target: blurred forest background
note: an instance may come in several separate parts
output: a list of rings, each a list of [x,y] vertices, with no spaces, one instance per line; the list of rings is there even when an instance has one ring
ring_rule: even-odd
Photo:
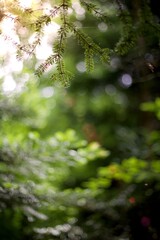
[[[82,4],[76,0],[71,2],[73,11],[70,17],[76,26],[102,46],[111,50],[110,62],[101,64],[95,56],[95,66],[93,71],[87,72],[82,48],[72,36],[68,37],[64,57],[66,66],[74,75],[67,88],[50,80],[51,72],[50,68],[39,78],[34,74],[38,66],[52,49],[50,38],[54,31],[53,26],[47,29],[47,35],[42,44],[35,57],[27,59],[23,62],[16,59],[16,50],[13,45],[11,32],[6,31],[8,37],[1,39],[0,58],[1,63],[0,76],[1,89],[0,94],[0,240],[7,240],[93,240],[160,240],[160,95],[160,53],[159,49],[160,39],[160,4],[158,0],[114,1],[99,0],[93,2],[101,7],[107,15],[106,21],[97,18],[87,11]],[[46,8],[61,1],[40,1]],[[9,18],[0,15],[2,28],[6,28],[5,22]],[[26,36],[26,32],[21,30],[21,34]],[[55,26],[59,23],[58,17]]]

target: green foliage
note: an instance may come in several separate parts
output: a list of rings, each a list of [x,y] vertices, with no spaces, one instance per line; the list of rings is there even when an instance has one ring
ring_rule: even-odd
[[[157,99],[153,102],[146,102],[141,104],[141,108],[143,111],[147,111],[152,112],[155,114],[159,121],[160,119],[160,98],[155,98]]]
[[[108,154],[107,150],[102,149],[98,143],[92,143],[88,144],[86,140],[80,139],[74,130],[69,129],[65,132],[57,132],[54,136],[52,135],[44,140],[40,136],[39,132],[31,128],[33,122],[30,120],[30,125],[23,121],[23,116],[19,115],[23,124],[19,122],[19,118],[14,117],[19,113],[12,110],[16,109],[20,101],[24,111],[24,117],[29,107],[30,111],[30,118],[35,118],[34,112],[40,112],[43,110],[36,108],[38,102],[34,102],[31,108],[30,102],[34,99],[43,105],[43,100],[39,98],[32,84],[32,92],[30,88],[30,99],[25,98],[29,96],[25,93],[21,94],[14,102],[14,108],[10,105],[10,110],[5,104],[1,105],[4,109],[1,112],[1,122],[0,155],[0,208],[1,212],[0,217],[0,222],[3,227],[0,231],[0,235],[1,239],[12,239],[14,240],[27,238],[34,239],[35,237],[38,239],[42,237],[45,239],[50,236],[61,238],[70,232],[74,233],[75,227],[73,223],[73,219],[77,212],[74,198],[78,199],[87,195],[87,193],[76,190],[76,194],[68,189],[60,190],[65,178],[67,179],[70,174],[71,169],[77,169],[81,166],[85,167],[90,161],[93,162],[97,159],[104,159]],[[13,236],[9,238],[8,231]],[[5,111],[3,105],[6,107],[7,111]],[[69,205],[72,200],[73,204]]]
[[[64,132],[58,132],[43,139],[38,132],[40,130],[33,131],[28,124],[23,126],[24,130],[20,134],[24,136],[19,139],[19,118],[15,117],[16,113],[13,111],[9,111],[9,106],[7,111],[3,110],[1,121],[2,130],[6,138],[1,137],[0,142],[0,155],[1,159],[0,164],[1,191],[0,202],[1,209],[0,220],[5,219],[8,224],[3,224],[0,234],[2,239],[8,238],[8,230],[12,233],[12,240],[29,238],[32,239],[63,239],[67,238],[71,240],[76,238],[85,239],[96,239],[98,234],[103,240],[109,231],[108,239],[116,239],[121,236],[128,236],[129,232],[124,230],[117,234],[117,227],[118,225],[122,230],[127,223],[128,215],[132,209],[142,202],[147,202],[154,192],[159,192],[160,187],[159,182],[159,175],[160,167],[159,158],[150,160],[133,157],[117,162],[112,159],[112,153],[101,147],[99,143],[95,142],[87,143],[87,141],[80,138],[74,130],[70,129]],[[48,101],[39,97],[36,87],[31,84],[29,92],[31,97],[27,100],[27,92],[18,97],[14,103],[16,107],[20,100],[23,107],[25,116],[27,108],[32,109],[30,117],[34,118],[42,108],[47,111],[46,106],[51,107],[44,102]],[[96,100],[96,109],[94,109],[97,113],[102,111],[108,107],[111,111],[111,106],[115,108],[114,111],[119,108],[113,101],[102,104],[105,98],[99,96]],[[157,144],[157,139],[152,132],[152,139],[150,139],[150,151],[154,152],[151,146]],[[37,109],[37,105],[41,105],[41,109]],[[33,102],[33,98],[35,103],[31,106],[30,102]],[[8,119],[3,115],[10,115]],[[160,136],[157,131],[155,136]],[[5,128],[7,124],[11,128]],[[32,114],[37,111],[36,115]],[[109,158],[113,161],[110,163]],[[10,130],[14,128],[14,132]],[[140,194],[143,190],[144,194]]]
[[[93,3],[88,1],[48,1],[43,0],[40,5],[37,0],[30,8],[21,7],[20,1],[6,1],[5,9],[1,1],[2,10],[0,17],[3,26],[3,20],[15,16],[15,28],[19,37],[19,43],[12,39],[9,34],[1,36],[12,43],[17,49],[19,58],[26,54],[31,55],[42,42],[45,32],[45,28],[55,23],[60,24],[56,35],[49,37],[48,41],[52,48],[50,56],[37,67],[36,74],[40,77],[38,81],[32,73],[36,60],[29,61],[21,72],[12,73],[5,60],[0,73],[2,89],[0,93],[0,198],[0,240],[23,240],[27,239],[36,240],[65,239],[72,240],[100,240],[141,239],[154,240],[160,238],[159,223],[160,167],[159,96],[159,88],[158,84],[159,76],[159,37],[158,32],[159,26],[151,6],[143,1],[114,1],[97,1]],[[70,85],[69,89],[53,87],[50,79],[66,86]],[[71,75],[68,69],[72,69],[75,74],[75,81],[70,81]],[[14,90],[5,87],[9,78],[9,85],[15,84]],[[91,71],[89,75],[85,74],[85,64],[87,71]],[[101,10],[106,9],[106,18]],[[98,64],[100,58],[104,65]],[[144,81],[138,82],[142,75]],[[82,10],[82,14],[78,14],[78,10]],[[73,65],[76,65],[77,73]],[[154,118],[154,113],[158,119]],[[157,29],[156,33],[152,30]]]

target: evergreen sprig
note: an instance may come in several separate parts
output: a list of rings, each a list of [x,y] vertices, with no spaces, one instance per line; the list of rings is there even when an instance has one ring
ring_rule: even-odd
[[[103,21],[106,21],[107,20],[107,16],[100,10],[102,9],[99,9],[97,5],[93,3],[87,1],[81,0],[80,1],[80,2],[89,13],[94,15],[95,16],[99,19]]]
[[[35,74],[39,77],[51,66],[55,63],[56,63],[59,57],[59,55],[57,54],[53,54],[51,55],[46,59],[44,63],[43,63],[36,69]]]
[[[51,79],[57,82],[58,81],[64,85],[66,88],[69,84],[69,80],[71,79],[71,75],[66,69],[64,61],[64,55],[67,37],[69,31],[68,24],[68,10],[70,3],[70,1],[68,0],[62,0],[61,9],[60,7],[60,12],[61,26],[58,32],[58,36],[57,39],[53,45],[53,52],[57,55],[56,62],[56,71],[51,77]]]
[[[73,25],[75,24],[70,24],[69,27],[72,32],[73,32],[75,37],[80,45],[84,48],[85,54],[85,58],[86,68],[88,72],[92,71],[94,68],[94,56],[99,56],[102,62],[108,63],[110,58],[110,50],[106,48],[106,49],[101,48],[100,46],[93,41],[93,39],[80,30]]]
[[[118,3],[119,10],[120,14],[119,17],[123,24],[122,32],[121,33],[121,37],[117,43],[115,48],[115,52],[121,55],[124,55],[128,53],[130,49],[131,49],[135,46],[137,38],[137,34],[134,28],[133,27],[134,25],[133,20],[130,14],[127,10],[128,9],[123,9],[123,7],[120,2],[121,1],[117,1]]]

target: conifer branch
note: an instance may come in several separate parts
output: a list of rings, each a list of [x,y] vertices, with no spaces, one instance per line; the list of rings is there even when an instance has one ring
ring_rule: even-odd
[[[73,32],[75,37],[80,45],[84,48],[85,52],[85,58],[86,68],[88,72],[92,71],[94,68],[94,57],[95,55],[99,56],[102,62],[104,62],[108,63],[110,58],[110,52],[108,48],[104,49],[102,48],[97,44],[87,35],[78,29],[74,26],[75,25],[70,23],[69,26],[70,30]]]
[[[8,7],[11,13],[11,18],[13,12],[17,18],[12,19],[27,28],[25,29],[31,28],[36,34],[35,40],[32,44],[28,44],[18,43],[12,42],[17,48],[17,58],[22,60],[24,53],[31,55],[33,54],[37,46],[41,43],[41,39],[43,35],[43,30],[45,26],[51,23],[54,17],[59,16],[61,21],[60,28],[58,32],[57,40],[53,42],[53,53],[38,67],[36,71],[36,75],[40,77],[49,67],[55,64],[56,68],[56,72],[52,76],[51,78],[56,81],[58,79],[66,85],[72,74],[67,71],[65,66],[64,59],[65,48],[67,40],[68,33],[70,32],[73,34],[84,50],[86,68],[88,72],[94,70],[94,57],[95,55],[99,56],[102,61],[109,61],[109,49],[103,49],[97,44],[88,36],[76,28],[69,18],[68,9],[71,5],[70,0],[61,0],[59,4],[55,6],[46,14],[39,15],[34,15],[35,11],[43,12],[43,9],[22,8],[19,4],[19,1],[16,0],[15,3]],[[105,17],[95,4],[91,3],[88,3],[84,1],[80,1],[81,3],[86,9],[97,17],[101,19]],[[27,17],[31,19],[28,22],[26,21]],[[7,37],[7,40],[11,41],[13,40]],[[23,19],[24,15],[26,17]]]
[[[121,55],[124,55],[128,53],[131,48],[135,45],[137,37],[137,33],[134,31],[133,26],[133,22],[132,18],[130,14],[127,10],[128,9],[124,9],[123,5],[120,0],[116,0],[117,6],[118,4],[119,13],[119,17],[123,25],[121,26],[123,26],[121,34],[121,37],[117,43],[115,49],[114,48],[115,53],[117,53]]]
[[[85,8],[89,13],[93,14],[99,19],[103,21],[106,21],[107,17],[97,6],[96,4],[88,2],[84,0],[80,0],[80,2]]]
[[[157,20],[156,22],[155,19],[155,18],[152,13],[150,8],[146,2],[144,0],[143,3],[143,12],[141,9],[141,24],[143,27],[144,28],[139,30],[142,32],[147,32],[149,29],[152,35],[152,32],[159,37],[160,37],[160,25]]]
[[[64,86],[68,86],[69,82],[70,78],[71,80],[71,75],[66,69],[64,61],[64,55],[66,42],[68,31],[69,33],[68,22],[68,13],[69,1],[67,0],[62,0],[60,11],[61,26],[58,32],[58,36],[56,41],[53,45],[53,50],[54,52],[57,56],[55,63],[56,63],[56,70],[57,70],[51,77],[51,79],[55,81],[59,80]]]
[[[51,66],[55,63],[56,63],[59,58],[59,55],[57,54],[53,54],[47,58],[44,63],[43,63],[36,69],[35,74],[39,77]]]

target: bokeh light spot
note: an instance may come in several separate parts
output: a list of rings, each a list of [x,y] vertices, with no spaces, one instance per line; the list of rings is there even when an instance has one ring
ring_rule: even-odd
[[[151,221],[150,222],[150,218],[146,216],[143,216],[141,219],[141,223],[144,227],[148,227],[149,226]]]
[[[2,85],[2,88],[4,92],[11,92],[15,90],[17,84],[16,83],[12,76],[7,76],[7,78],[6,76]]]
[[[131,86],[132,84],[132,79],[131,75],[127,74],[123,74],[120,80],[120,84],[125,88],[127,88]]]
[[[80,72],[85,72],[86,71],[86,67],[84,62],[83,61],[79,62],[76,66],[77,70]]]
[[[105,32],[108,28],[107,24],[103,22],[102,22],[98,24],[98,27],[101,32]]]
[[[54,91],[53,87],[46,87],[42,89],[41,93],[44,98],[49,98],[53,96],[54,92]]]

